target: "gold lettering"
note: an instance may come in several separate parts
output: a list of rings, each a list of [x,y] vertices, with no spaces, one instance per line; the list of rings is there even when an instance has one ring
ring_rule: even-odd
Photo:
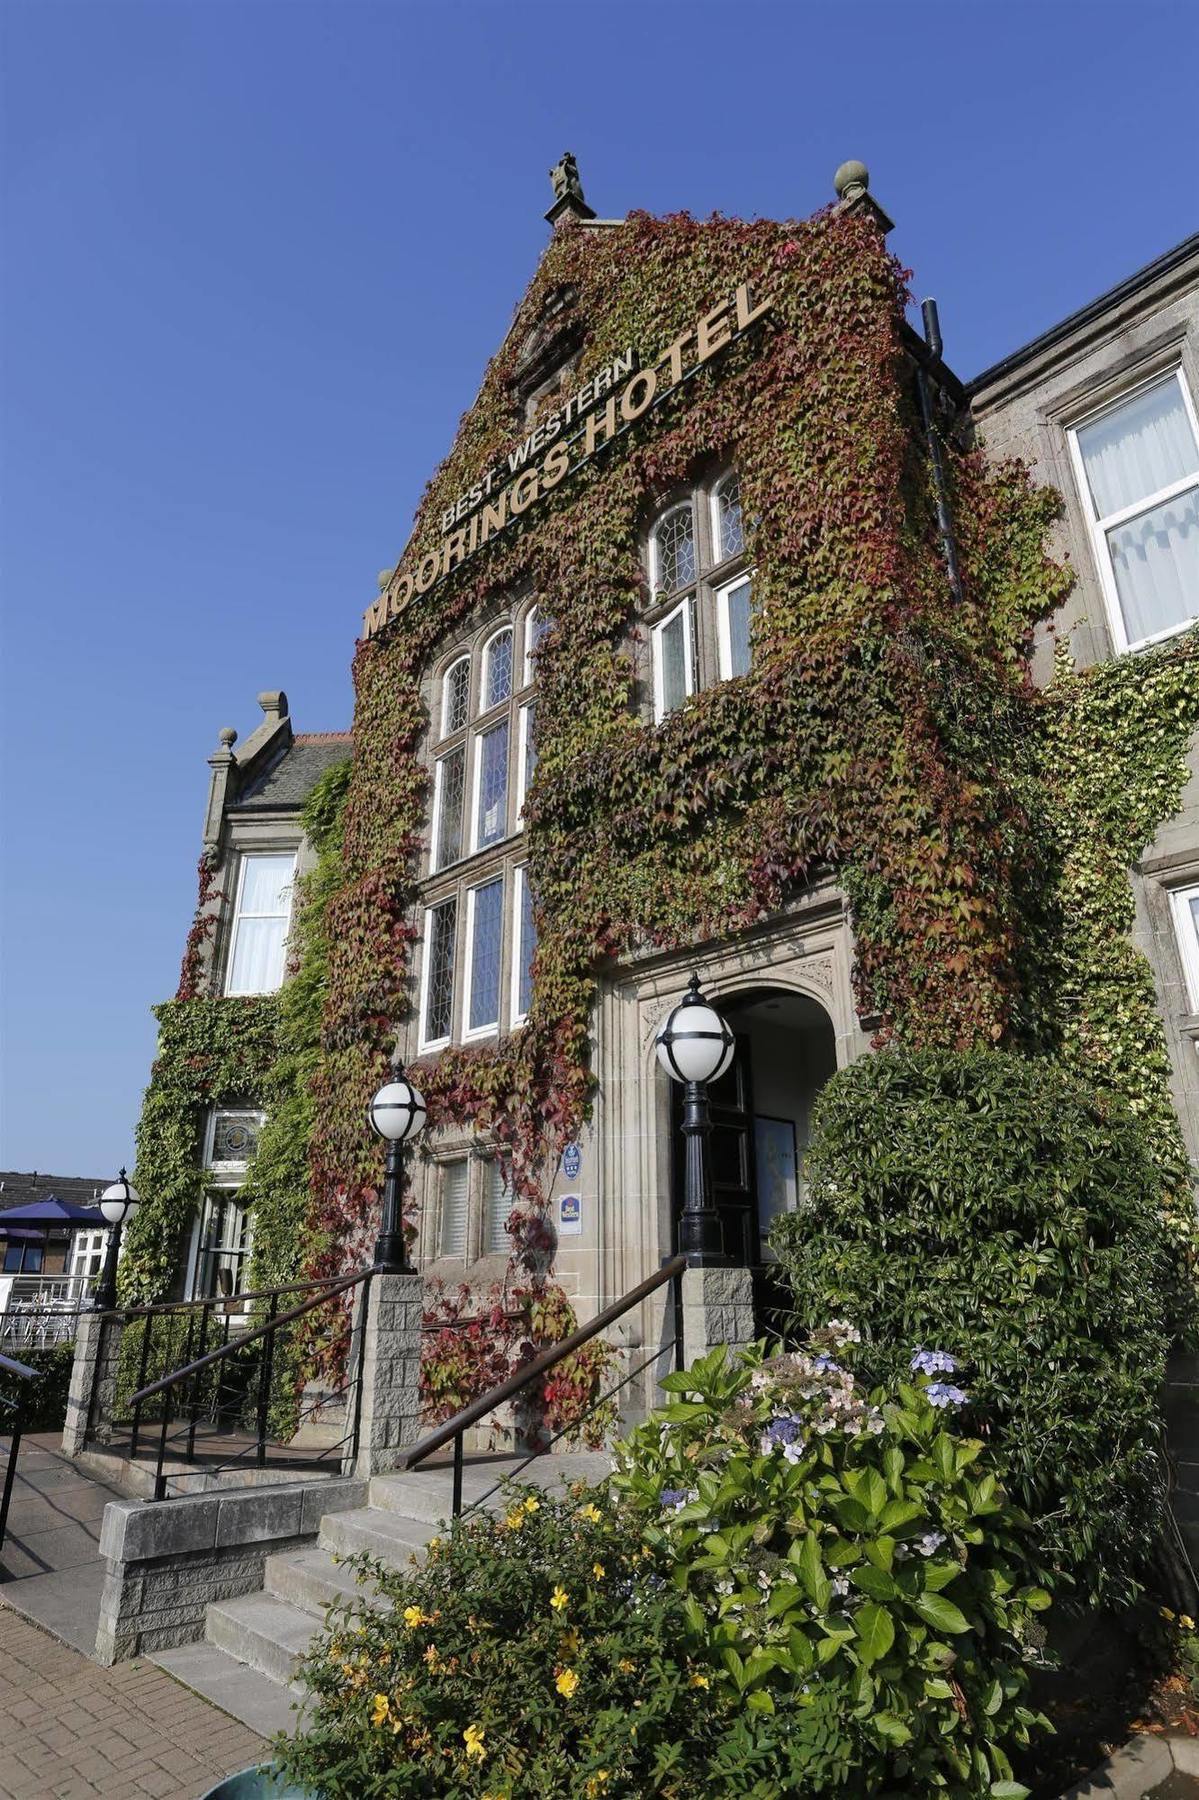
[[[614,395],[608,399],[602,413],[591,413],[585,421],[584,455],[589,456],[597,449],[600,439],[598,435],[602,427],[604,439],[609,439],[616,434],[616,400]]]
[[[694,338],[694,330],[688,330],[672,343],[659,359],[658,366],[665,362],[670,363],[670,378],[669,385],[677,385],[682,379],[682,358],[683,348]]]
[[[653,401],[657,388],[657,372],[653,368],[638,372],[627,384],[620,397],[620,409],[622,417],[626,422],[631,423],[645,412]],[[640,384],[643,390],[640,398],[633,397]]]
[[[728,300],[719,303],[699,320],[696,328],[697,350],[697,362],[702,364],[730,341],[731,327],[727,314]]]
[[[398,578],[389,595],[388,618],[395,618],[406,607],[412,597],[413,585],[411,574],[402,573]]]
[[[526,510],[537,497],[539,489],[539,474],[536,468],[523,471],[508,491],[511,516],[518,516]]]
[[[442,548],[441,557],[441,575],[446,575],[460,562],[466,557],[467,530],[460,528],[448,536]]]
[[[749,283],[742,283],[735,291],[736,324],[738,332],[743,331],[755,320],[771,309],[774,303],[773,296],[769,296],[751,309]]]
[[[387,617],[387,597],[383,594],[363,613],[363,635],[365,639],[369,639],[382,629]]]
[[[558,484],[568,472],[570,465],[570,459],[567,447],[564,443],[558,443],[549,452],[545,458],[541,468],[542,491],[548,491]]]
[[[508,492],[504,489],[495,502],[487,502],[483,508],[479,536],[480,545],[503,529],[508,521]]]
[[[441,571],[441,557],[439,551],[432,551],[422,557],[416,571],[415,580],[415,592],[422,594],[430,589],[439,578]]]

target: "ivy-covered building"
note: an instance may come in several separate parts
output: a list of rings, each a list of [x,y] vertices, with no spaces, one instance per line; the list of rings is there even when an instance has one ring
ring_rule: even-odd
[[[832,1071],[884,1044],[1005,1045],[1062,1057],[1129,1097],[1150,1123],[1179,1232],[1194,1229],[1188,1154],[1199,1155],[1199,802],[1193,777],[1199,614],[1199,238],[1187,243],[965,387],[907,318],[908,295],[861,165],[839,170],[837,203],[805,222],[594,217],[569,157],[556,169],[551,242],[359,635],[353,738],[293,733],[282,696],[263,696],[265,721],[245,746],[215,752],[198,910],[141,1121],[137,1183],[146,1203],[132,1231],[125,1279],[136,1293],[337,1273],[367,1261],[378,1221],[381,1156],[364,1113],[396,1044],[429,1102],[431,1128],[411,1171],[413,1248],[439,1318],[501,1296],[488,1330],[505,1341],[552,1337],[628,1290],[671,1252],[679,1204],[678,1135],[653,1033],[694,972],[737,1032],[738,1057],[713,1094],[715,1182],[729,1256],[762,1268],[772,1214],[800,1204],[812,1102]],[[470,1383],[459,1369],[438,1390],[457,1398]]]

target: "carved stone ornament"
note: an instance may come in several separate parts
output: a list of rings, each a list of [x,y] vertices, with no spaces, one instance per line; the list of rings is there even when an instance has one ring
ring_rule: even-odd
[[[550,174],[555,200],[560,200],[569,194],[583,202],[584,197],[576,159],[569,150],[551,170]]]

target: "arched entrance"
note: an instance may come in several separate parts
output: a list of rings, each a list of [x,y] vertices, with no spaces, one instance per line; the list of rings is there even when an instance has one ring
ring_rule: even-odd
[[[731,1069],[708,1090],[713,1127],[711,1141],[714,1198],[721,1217],[725,1253],[736,1263],[754,1269],[762,1325],[779,1303],[770,1272],[769,1229],[774,1215],[800,1205],[804,1190],[804,1156],[809,1139],[811,1114],[816,1095],[838,1066],[833,1023],[823,1006],[808,994],[764,986],[713,1000],[736,1034],[737,1050]],[[682,1206],[681,1086],[672,1082],[673,1209],[676,1221]]]

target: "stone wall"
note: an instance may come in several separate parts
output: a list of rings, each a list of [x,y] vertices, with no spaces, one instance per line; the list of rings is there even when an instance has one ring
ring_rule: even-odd
[[[262,1589],[266,1557],[314,1542],[322,1515],[365,1505],[368,1482],[345,1478],[270,1489],[249,1489],[217,1495],[200,1495],[159,1502],[112,1502],[105,1510],[99,1550],[106,1569],[94,1655],[104,1665],[197,1640],[203,1635],[206,1605]]]

